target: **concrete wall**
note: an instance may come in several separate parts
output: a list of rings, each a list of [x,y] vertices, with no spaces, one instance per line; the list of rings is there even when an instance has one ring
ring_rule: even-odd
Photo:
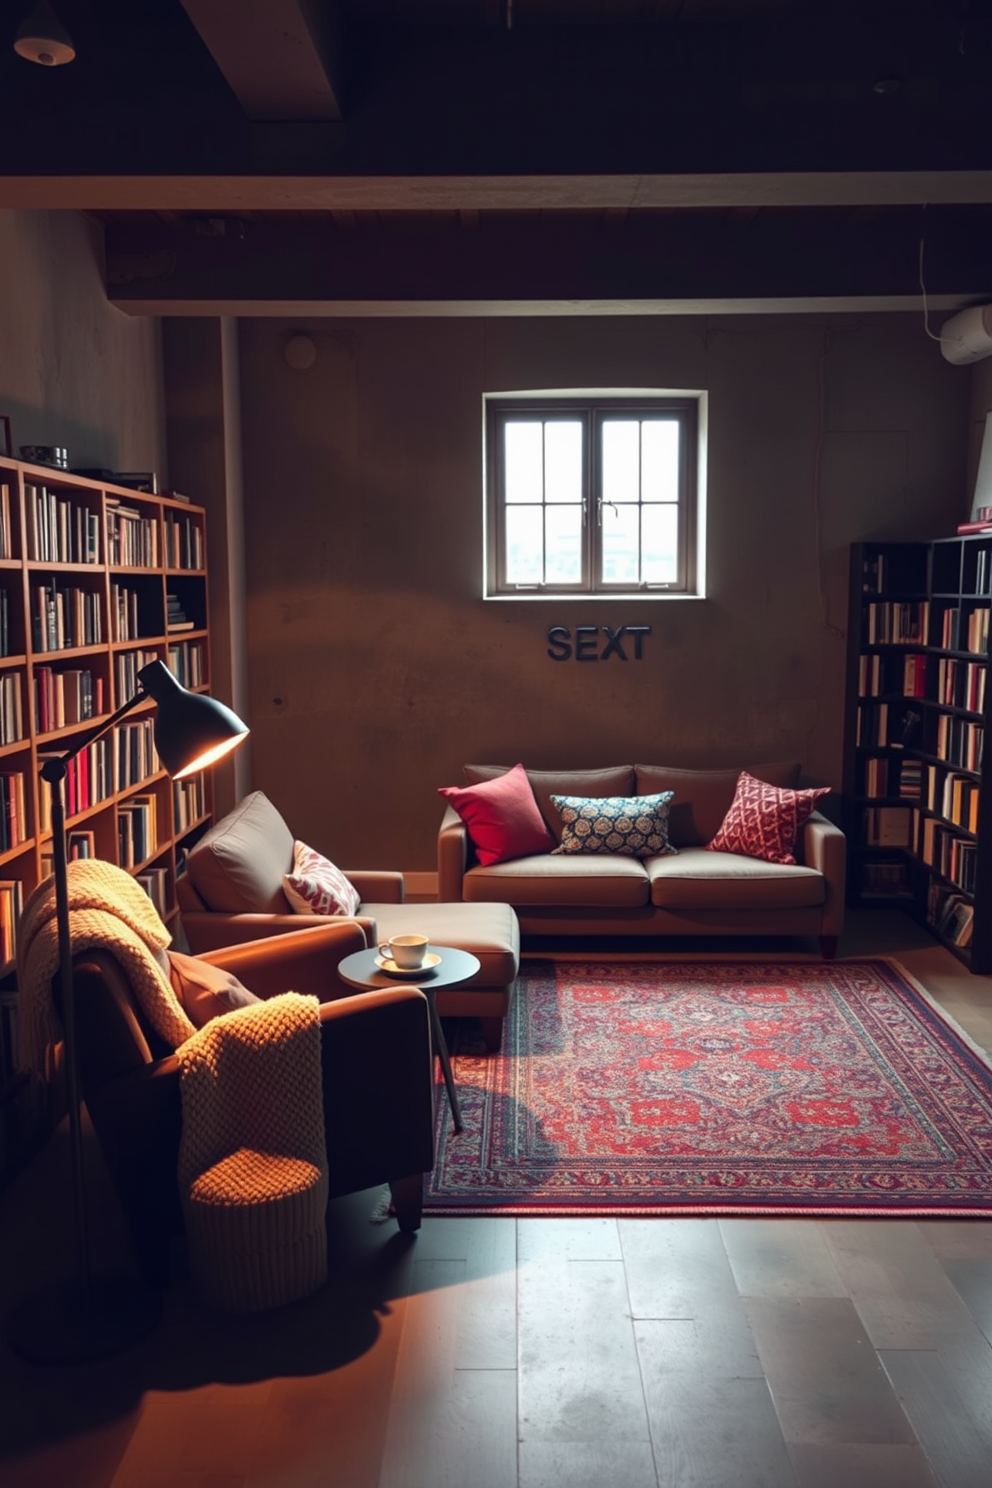
[[[76,213],[0,210],[0,412],[11,418],[15,456],[20,445],[39,444],[66,446],[72,467],[157,471],[162,485],[167,483],[166,455],[158,321],[132,318],[108,305],[104,287],[101,228]]]
[[[464,760],[575,766],[636,760],[717,765],[799,757],[807,780],[840,788],[849,543],[862,538],[926,538],[950,532],[969,513],[970,372],[947,364],[915,316],[636,318],[243,322],[241,328],[249,694],[253,782],[278,802],[297,834],[344,865],[433,869],[440,785],[458,782]],[[708,597],[701,601],[482,601],[481,409],[483,392],[569,386],[705,387],[710,395]],[[547,655],[547,629],[552,626],[650,624],[641,662],[557,663]],[[293,371],[282,354],[287,337],[302,329],[315,338],[318,358],[308,371]]]

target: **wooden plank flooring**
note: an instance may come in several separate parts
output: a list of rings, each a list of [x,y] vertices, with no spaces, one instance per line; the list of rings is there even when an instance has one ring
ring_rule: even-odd
[[[0,1483],[6,1488],[850,1488],[988,1488],[992,1481],[992,1222],[729,1220],[430,1219],[413,1242],[370,1220],[375,1194],[336,1202],[332,1285],[277,1320],[217,1319],[203,1313],[184,1280],[171,1289],[159,1332],[129,1354],[80,1371],[30,1368],[0,1349]],[[59,1219],[57,1142],[0,1195],[3,1253],[0,1298],[5,1309],[33,1274],[51,1276]],[[992,1045],[992,979],[971,977],[948,954],[901,926],[882,934],[866,920],[845,938],[844,954],[893,953],[982,1045]],[[123,1245],[108,1198],[99,1205],[100,1257]]]

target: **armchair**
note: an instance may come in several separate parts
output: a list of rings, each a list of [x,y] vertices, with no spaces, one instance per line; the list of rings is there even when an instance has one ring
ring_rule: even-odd
[[[416,1231],[421,1222],[423,1175],[433,1167],[433,1078],[427,1001],[419,989],[400,985],[381,992],[356,994],[336,977],[339,960],[366,944],[358,924],[325,922],[320,929],[300,931],[206,954],[201,959],[230,972],[262,999],[289,990],[315,995],[319,1000],[325,1136],[331,1198],[388,1181],[401,1231]],[[134,1243],[139,1267],[150,1285],[168,1284],[170,1242],[184,1230],[177,1175],[181,1127],[179,1061],[145,1020],[119,963],[105,951],[86,951],[74,958],[78,1063],[82,1095]]]
[[[327,915],[294,913],[283,887],[283,877],[293,868],[294,835],[274,804],[259,790],[248,795],[192,848],[176,887],[184,935],[193,954],[329,924]],[[441,1015],[481,1018],[488,1049],[498,1049],[519,966],[520,938],[516,914],[508,904],[404,903],[404,875],[395,871],[346,871],[346,875],[361,897],[357,914],[347,922],[359,927],[363,937],[359,948],[370,947],[401,933],[425,932],[432,942],[472,952],[480,962],[480,971],[465,986],[439,992],[436,1004]]]

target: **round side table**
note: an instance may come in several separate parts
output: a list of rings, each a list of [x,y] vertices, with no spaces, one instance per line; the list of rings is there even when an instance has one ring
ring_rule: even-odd
[[[360,990],[371,990],[399,985],[414,985],[421,989],[427,998],[435,1051],[440,1061],[455,1131],[462,1131],[463,1123],[444,1033],[437,1011],[435,994],[438,989],[455,987],[467,981],[480,970],[480,962],[474,954],[450,947],[429,945],[427,951],[440,957],[440,964],[428,971],[389,974],[376,965],[377,948],[354,953],[344,958],[338,966],[338,973],[343,981]]]

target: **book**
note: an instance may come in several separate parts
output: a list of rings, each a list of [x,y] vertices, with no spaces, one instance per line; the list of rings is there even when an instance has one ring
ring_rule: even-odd
[[[956,532],[959,535],[964,535],[985,532],[992,532],[992,521],[986,520],[972,521],[962,523],[957,525]]]

